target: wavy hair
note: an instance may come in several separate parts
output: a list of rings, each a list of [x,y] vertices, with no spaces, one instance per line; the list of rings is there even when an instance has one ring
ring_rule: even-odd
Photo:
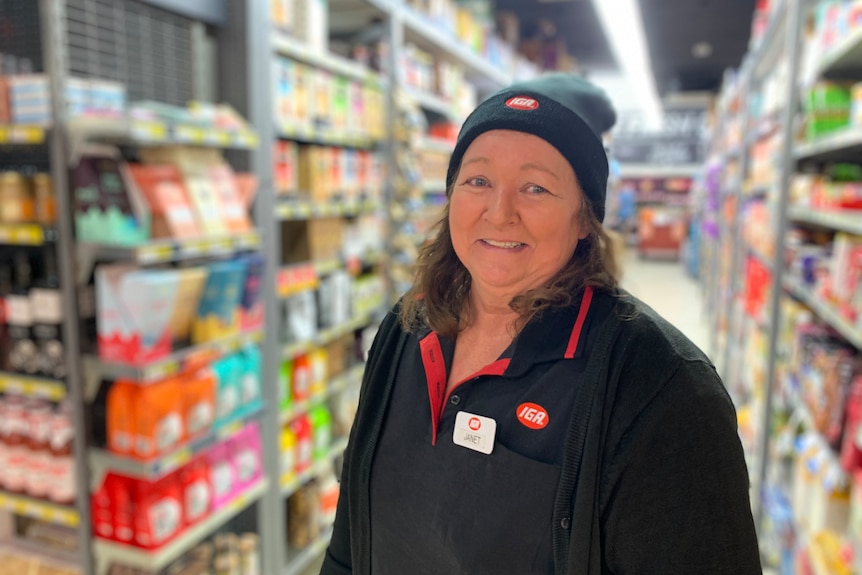
[[[425,326],[444,336],[454,337],[470,318],[469,295],[472,283],[470,274],[458,257],[452,244],[449,221],[450,201],[446,202],[443,215],[436,225],[437,231],[435,238],[420,249],[416,264],[413,284],[401,301],[399,317],[403,329],[408,332],[415,332]],[[520,316],[515,328],[519,331],[534,316],[549,308],[570,306],[586,286],[610,291],[617,287],[618,268],[611,240],[596,217],[587,197],[583,196],[584,202],[580,212],[581,222],[589,231],[587,237],[579,241],[574,252],[566,265],[551,278],[544,286],[530,290],[514,298],[508,305]],[[451,198],[451,187],[446,194]]]

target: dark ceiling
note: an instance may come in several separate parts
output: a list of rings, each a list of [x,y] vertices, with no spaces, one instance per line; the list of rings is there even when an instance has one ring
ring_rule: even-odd
[[[756,0],[639,0],[657,88],[661,94],[677,91],[705,90],[718,91],[725,68],[738,67],[747,49],[755,4]],[[615,59],[607,42],[591,0],[559,0],[550,2],[537,0],[496,0],[497,10],[513,10],[520,18],[522,38],[529,38],[537,34],[539,20],[546,19],[554,23],[558,33],[566,42],[569,51],[587,73],[592,70],[607,70],[616,68]],[[712,55],[698,60],[691,51],[697,42],[708,42],[712,47]]]

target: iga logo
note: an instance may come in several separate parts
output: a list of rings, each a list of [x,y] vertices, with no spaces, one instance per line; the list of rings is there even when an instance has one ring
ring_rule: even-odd
[[[533,403],[522,403],[517,409],[517,418],[522,424],[531,429],[537,430],[546,427],[549,421],[548,412],[542,407]]]
[[[533,98],[524,96],[515,96],[506,101],[506,106],[519,110],[536,110],[539,106],[539,102]]]
[[[468,426],[469,424],[470,429],[474,431],[478,431],[481,427],[481,421],[479,418],[473,417],[469,420]]]

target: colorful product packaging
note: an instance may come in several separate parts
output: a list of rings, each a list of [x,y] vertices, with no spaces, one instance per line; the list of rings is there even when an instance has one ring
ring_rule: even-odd
[[[214,340],[238,333],[240,325],[239,321],[240,317],[239,306],[243,291],[243,284],[245,273],[245,267],[239,260],[217,262],[209,265],[207,280],[192,330],[192,342],[196,344]]]

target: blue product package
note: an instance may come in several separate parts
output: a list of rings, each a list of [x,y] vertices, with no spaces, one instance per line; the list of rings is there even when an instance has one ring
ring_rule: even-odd
[[[212,369],[215,374],[217,382],[216,389],[216,411],[215,426],[220,427],[231,421],[235,416],[242,403],[241,381],[242,375],[242,363],[239,354],[233,354],[216,361],[212,364]]]
[[[198,309],[196,324],[193,334],[193,342],[198,343],[220,338],[235,333],[239,330],[239,306],[243,291],[243,285],[245,274],[245,266],[238,259],[213,263],[208,266],[208,276]]]
[[[262,391],[262,359],[260,350],[257,345],[248,345],[240,352],[241,364],[240,393],[241,393],[240,401],[243,409],[249,412],[254,410],[261,405]]]

